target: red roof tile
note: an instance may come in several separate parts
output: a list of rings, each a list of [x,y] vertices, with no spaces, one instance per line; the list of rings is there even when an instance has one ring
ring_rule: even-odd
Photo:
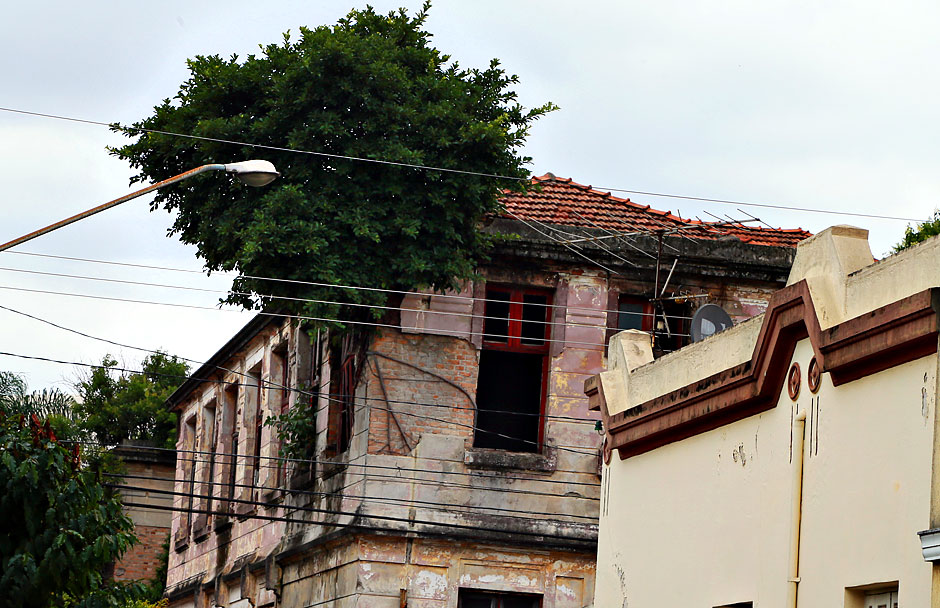
[[[600,191],[565,178],[558,178],[550,173],[531,179],[535,186],[525,193],[507,192],[502,198],[507,217],[548,224],[603,229],[620,233],[641,232],[675,231],[690,238],[713,239],[731,236],[749,244],[791,247],[813,234],[801,229],[774,229],[742,224],[723,225],[683,218],[668,211],[661,211]]]

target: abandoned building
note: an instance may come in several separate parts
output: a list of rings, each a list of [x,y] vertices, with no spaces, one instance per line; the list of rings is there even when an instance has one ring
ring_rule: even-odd
[[[110,573],[112,579],[118,581],[151,581],[157,576],[164,558],[164,548],[170,534],[171,524],[171,512],[165,509],[172,506],[171,494],[174,486],[173,478],[176,467],[175,454],[172,450],[156,450],[147,444],[137,445],[128,440],[110,451],[123,463],[125,481],[138,488],[132,491],[120,491],[125,513],[134,524],[134,533],[139,542],[134,545],[115,562]]]
[[[704,223],[642,206],[549,174],[534,180],[535,189],[504,197],[506,211],[485,229],[518,236],[501,242],[478,280],[457,294],[411,293],[404,296],[394,320],[373,328],[367,341],[328,348],[325,338],[277,315],[258,315],[169,398],[168,405],[179,414],[180,427],[167,595],[175,607],[347,606],[473,608],[577,608],[593,605],[600,490],[600,415],[589,411],[583,382],[603,369],[606,339],[618,329],[639,329],[653,337],[657,356],[687,343],[689,316],[701,303],[717,303],[739,321],[764,311],[769,295],[785,284],[795,247],[808,233],[732,223]],[[299,455],[281,459],[278,435],[263,420],[288,411],[308,416],[312,429]]]
[[[608,369],[585,384],[593,405],[602,409],[607,434],[597,569],[597,606],[657,606],[752,607],[841,606],[852,608],[940,607],[940,443],[937,438],[940,237],[936,237],[877,262],[872,258],[865,229],[836,225],[800,243],[787,286],[773,295],[765,314],[655,361],[647,335],[626,331],[611,339]]]

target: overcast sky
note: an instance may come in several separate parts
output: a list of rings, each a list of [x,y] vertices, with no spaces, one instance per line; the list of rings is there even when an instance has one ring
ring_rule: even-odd
[[[940,6],[935,2],[658,1],[582,2],[539,1],[437,0],[427,25],[437,46],[466,66],[484,67],[493,56],[522,80],[517,89],[527,107],[551,100],[562,108],[534,126],[527,148],[535,175],[548,171],[602,188],[618,188],[850,212],[926,219],[936,207],[940,188],[937,109]],[[186,75],[185,60],[197,54],[244,55],[302,25],[332,24],[356,4],[326,0],[315,2],[100,2],[7,2],[0,25],[0,107],[126,124],[147,116],[156,103],[175,94]],[[0,305],[99,337],[204,360],[251,317],[246,313],[97,300],[24,291],[30,289],[213,307],[222,295],[12,272],[17,269],[225,290],[229,278],[45,258],[0,252]],[[0,112],[0,243],[129,192],[130,169],[104,149],[123,140],[102,127]],[[17,251],[196,270],[202,268],[192,249],[165,237],[171,219],[165,212],[149,213],[146,199],[139,199],[22,246]],[[95,364],[108,352],[135,368],[142,353],[89,340],[0,308],[0,351]],[[774,225],[815,230],[845,222],[870,229],[873,253],[879,258],[903,235],[904,222],[741,207]],[[78,373],[74,366],[27,361],[0,354],[0,370],[23,372],[32,388],[68,387]],[[733,206],[633,195],[634,201],[692,216],[707,211],[743,217]],[[419,1],[372,1],[381,12],[400,6],[417,9]]]

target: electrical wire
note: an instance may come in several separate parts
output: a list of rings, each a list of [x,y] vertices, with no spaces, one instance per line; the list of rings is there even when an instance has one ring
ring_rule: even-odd
[[[240,384],[218,379],[209,379],[149,372],[116,367],[110,367],[80,362],[66,361],[45,357],[25,355],[10,352],[0,351],[0,356],[7,356],[21,359],[42,361],[60,364],[72,365],[98,369],[103,369],[170,378],[183,379],[216,384],[235,385]],[[383,407],[373,404],[366,404],[362,407],[389,412],[442,423],[471,430],[493,436],[512,440],[532,445],[539,446],[538,442],[522,439],[494,431],[439,418],[417,414],[410,412]],[[556,445],[555,450],[583,454],[583,451]],[[321,393],[319,397],[328,399],[341,404],[346,403],[341,399],[334,399]],[[260,388],[262,385],[253,385]]]
[[[272,503],[236,498],[225,498],[223,502],[270,508],[288,508],[300,512],[326,515],[345,516],[412,525],[424,525],[455,529],[480,531],[480,525],[449,523],[375,514],[364,515],[360,513],[298,505],[287,507]],[[181,492],[120,484],[104,484],[104,486],[115,490],[125,489],[148,492],[152,494],[158,494],[183,497],[191,499],[215,500],[213,496],[188,492]],[[504,530],[496,529],[491,531],[505,532],[515,535],[566,540],[577,540],[569,536],[523,530]],[[348,524],[336,522],[302,520],[298,523],[328,526],[364,528],[358,524]],[[578,525],[590,528],[593,524],[576,524],[568,522],[540,519],[536,521],[553,524]],[[200,512],[206,512],[206,509],[195,509],[174,507],[165,507],[166,510]],[[517,521],[522,518],[505,516],[506,519]],[[372,526],[373,530],[387,530],[387,528]],[[238,513],[221,513],[241,517]],[[146,505],[159,508],[164,506]],[[132,506],[131,503],[123,503],[127,506]],[[248,517],[260,517],[255,514]]]
[[[0,353],[2,355],[62,364],[71,364],[135,374],[150,375],[172,379],[214,383],[249,388],[263,388],[292,392],[313,398],[323,397],[330,401],[336,401],[345,396],[335,393],[323,393],[320,389],[325,387],[328,381],[313,390],[291,387],[266,379],[259,380],[257,376],[214,365],[216,369],[252,379],[260,384],[239,383],[217,379],[199,378],[192,376],[172,375],[120,367],[89,364],[9,353]],[[79,332],[5,306],[0,305],[0,309],[7,310],[76,334],[89,338],[103,341],[110,344],[156,354],[166,354],[161,351],[142,348],[116,342]],[[477,407],[464,407],[450,404],[400,400],[373,397],[359,396],[357,400],[378,401],[394,404],[442,408],[450,410],[462,410],[475,411]],[[594,424],[597,420],[547,414],[519,412],[508,410],[486,410],[490,413],[536,417],[573,423]],[[200,361],[179,357],[177,358],[197,364],[205,364]],[[327,405],[316,409],[318,413],[326,409]],[[391,377],[388,379],[405,380],[409,379]]]
[[[470,302],[499,303],[505,304],[505,300],[444,293],[427,294],[410,291],[347,285],[249,275],[244,275],[244,278],[262,281],[280,282],[317,287],[376,292],[403,295],[431,296],[438,299],[456,299]],[[204,272],[200,270],[186,269],[103,260],[29,252],[7,250],[0,253],[7,254],[30,256],[98,264],[121,266],[143,269],[198,274],[205,276]],[[614,309],[599,309],[586,307],[570,306],[566,304],[544,303],[531,303],[531,305],[545,307],[588,312],[601,312],[616,314],[621,311]],[[630,313],[635,315],[650,316],[656,316],[656,313]],[[688,316],[670,315],[670,318],[692,319]],[[216,274],[232,275],[237,273],[223,273]]]
[[[90,299],[183,308],[191,309],[233,312],[244,312],[236,309],[157,301],[115,297],[37,289],[0,285],[0,290],[16,291]],[[385,323],[338,319],[329,317],[318,317],[303,315],[285,314],[254,310],[254,314],[279,318],[345,324],[369,327],[386,328],[401,330],[401,325]],[[484,336],[494,338],[508,338],[513,336],[491,333],[480,331],[472,331],[441,329],[435,329],[433,334],[460,336]],[[548,338],[538,340],[548,343],[558,342],[571,345],[605,347],[605,343],[598,343]],[[597,328],[606,330],[606,326],[596,326]]]
[[[266,388],[292,392],[312,398],[316,398],[325,394],[321,391],[330,381],[325,382],[319,386],[312,389],[305,389],[287,386],[269,379],[260,379],[256,376],[221,366],[215,365],[215,369],[234,374],[260,382],[260,384],[238,384],[244,387]],[[80,336],[117,346],[154,354],[167,354],[161,351],[130,345],[95,336],[57,324],[47,320],[0,304],[0,309],[5,310]],[[380,398],[358,397],[358,399],[372,400],[405,405],[445,408],[451,410],[470,410],[475,411],[476,407],[466,407],[448,404],[397,400]],[[538,416],[543,418],[581,424],[595,424],[595,419],[587,420],[575,417],[521,412],[516,412],[509,410],[487,410],[491,413],[511,414],[519,416]],[[205,365],[205,362],[184,357],[176,358],[198,365]],[[143,374],[149,373],[141,370],[131,370],[111,368],[120,371]],[[420,380],[394,377],[387,377],[392,380]],[[332,393],[326,393],[326,397],[342,397]],[[316,409],[318,413],[324,410],[328,405]],[[191,375],[185,379],[194,379]],[[108,369],[105,365],[101,369]],[[173,377],[179,379],[184,377]]]
[[[344,461],[343,466],[354,468],[368,468],[392,471],[414,473],[428,473],[445,476],[457,476],[470,477],[476,479],[490,479],[495,480],[518,479],[539,483],[549,483],[573,486],[600,487],[599,483],[593,482],[589,483],[539,478],[519,478],[508,476],[504,473],[491,475],[471,472],[450,471],[372,464],[357,464]],[[237,458],[244,458],[248,460],[259,460],[306,465],[318,465],[333,466],[338,464],[335,460],[303,459],[266,455],[235,454],[220,452],[213,452],[202,450],[163,448],[152,446],[139,446],[139,448],[153,451],[193,454],[194,458],[185,458],[184,461],[196,462],[195,455],[206,456],[213,456],[220,458],[235,457],[230,461],[215,461],[224,464],[237,466]],[[87,445],[90,442],[69,442]],[[200,462],[208,462],[210,459],[201,459]],[[278,468],[277,464],[270,468]]]
[[[110,123],[4,107],[0,107],[0,111],[106,127],[123,131],[131,136],[147,133],[255,148],[259,149],[317,156],[321,157],[431,171],[436,171],[516,182],[530,182],[532,178],[522,178],[488,173],[361,157],[266,145],[151,129],[124,126],[117,123]],[[623,193],[674,199],[751,207],[755,207],[809,213],[846,216],[909,222],[923,222],[923,219],[803,207],[779,204],[746,202],[742,201],[611,187],[597,186],[596,189]]]
[[[399,506],[405,506],[416,504],[433,511],[448,511],[448,509],[464,509],[481,511],[495,511],[533,515],[559,516],[587,520],[597,522],[597,516],[517,509],[505,507],[474,505],[443,502],[439,501],[435,502],[403,498],[349,494],[343,492],[342,497],[368,502],[370,501]],[[176,484],[187,484],[204,485],[239,488],[249,488],[267,491],[281,491],[288,495],[324,497],[336,497],[340,491],[327,492],[262,485],[234,484],[222,481],[196,480],[194,481],[172,477],[105,473],[104,476],[119,479],[133,479],[145,481],[153,481],[172,482]],[[200,459],[187,459],[187,462],[198,462],[204,464],[211,461]],[[225,501],[226,497],[214,495],[214,500]],[[365,481],[370,478],[366,474]],[[412,481],[406,478],[402,481]]]
[[[480,314],[433,310],[429,309],[413,309],[383,305],[282,296],[275,295],[204,288],[102,277],[4,267],[0,267],[0,271],[102,282],[198,292],[205,293],[228,294],[243,296],[252,296],[269,300],[276,300],[344,306],[391,311],[414,312],[425,315],[433,315],[467,317],[473,319],[508,321],[508,317],[497,317]],[[597,327],[589,324],[566,322],[556,322],[533,319],[527,319],[526,323],[551,326],[582,327]],[[643,315],[643,313],[625,311],[626,314]],[[505,300],[490,300],[505,303],[509,302]],[[541,304],[536,302],[527,303],[526,305]],[[503,337],[497,334],[489,334],[498,337]]]

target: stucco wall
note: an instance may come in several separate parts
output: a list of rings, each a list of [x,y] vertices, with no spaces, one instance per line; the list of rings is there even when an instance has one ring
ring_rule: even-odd
[[[928,527],[936,397],[936,356],[929,356],[836,388],[825,373],[817,397],[804,385],[795,403],[784,389],[774,409],[622,461],[615,453],[603,477],[598,562],[597,605],[606,607],[717,606],[750,600],[762,608],[785,606],[790,523],[792,419],[799,408],[807,411],[801,531],[799,600],[801,606],[843,606],[846,587],[899,580],[900,606],[930,606],[931,567],[922,559],[917,532]],[[805,371],[813,354],[808,339],[798,343],[793,358]]]
[[[303,523],[230,518],[231,525],[196,536],[172,549],[168,584],[178,602],[187,602],[197,593],[203,603],[219,581],[218,601],[237,607],[248,601],[259,607],[275,601],[272,588],[283,585],[279,606],[302,606],[328,598],[339,598],[334,606],[398,606],[398,589],[407,587],[413,598],[409,606],[455,606],[458,586],[544,594],[543,608],[572,608],[590,605],[593,586],[593,551],[598,503],[598,435],[582,387],[585,380],[604,366],[603,345],[607,330],[608,280],[600,271],[575,269],[545,271],[528,265],[526,271],[508,267],[491,273],[492,282],[554,289],[555,314],[546,388],[544,447],[541,454],[518,454],[473,448],[474,400],[476,394],[482,302],[469,303],[419,295],[404,298],[401,329],[378,329],[356,390],[353,433],[348,449],[340,454],[327,450],[329,398],[322,394],[317,405],[317,464],[301,493],[278,495],[282,505],[258,506],[250,515],[291,517]],[[237,348],[221,366],[243,373],[260,364],[267,377],[274,346],[283,343],[285,328],[272,324]],[[214,400],[219,423],[227,385],[206,384],[195,387],[180,404],[182,424],[196,415],[196,450],[206,451],[204,408]],[[740,317],[757,311],[767,282],[741,285],[726,282],[715,292]],[[415,540],[410,550],[405,540],[388,539],[365,546],[355,539],[358,531],[336,538],[347,523],[389,528],[391,536],[452,533],[451,540]],[[278,447],[269,426],[262,431],[262,455],[276,456]],[[275,469],[262,468],[262,486],[276,486]],[[245,391],[238,391],[237,415],[240,424],[245,421]],[[239,434],[238,454],[251,451],[250,435]],[[262,501],[259,490],[238,489],[237,496]],[[262,581],[266,565],[276,562],[281,573]],[[303,378],[297,356],[291,354],[292,378]],[[221,373],[222,382],[245,383],[245,379],[233,373]],[[197,457],[196,480],[201,479],[207,456]],[[271,412],[270,391],[263,391],[262,407]],[[187,470],[183,459],[175,476],[184,480]],[[224,467],[217,466],[214,480],[224,482]],[[180,528],[185,516],[176,513],[174,531]],[[328,368],[318,383],[329,387]],[[237,483],[251,484],[243,469]],[[534,534],[544,534],[540,545],[531,543]],[[460,314],[434,317],[435,310]],[[443,590],[430,591],[443,580]],[[188,449],[183,435],[179,447]]]

